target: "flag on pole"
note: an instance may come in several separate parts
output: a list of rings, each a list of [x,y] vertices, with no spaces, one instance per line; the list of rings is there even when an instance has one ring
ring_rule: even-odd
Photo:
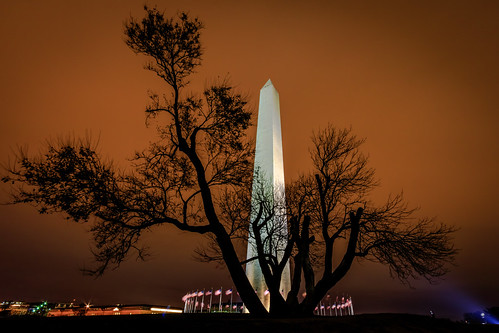
[[[208,296],[212,294],[212,290],[210,290],[206,292],[207,297]]]
[[[197,296],[200,297],[204,295],[204,293],[205,292],[201,291],[199,292],[198,292]]]
[[[265,296],[269,294],[269,290],[267,290],[269,289],[265,290],[264,294]]]
[[[232,313],[233,298],[232,289],[230,289],[226,291],[226,295],[229,295],[230,293],[230,310]]]
[[[222,295],[223,295],[222,291],[222,287],[214,293],[216,294],[214,295],[218,296],[219,294],[219,310],[221,313],[222,309]]]

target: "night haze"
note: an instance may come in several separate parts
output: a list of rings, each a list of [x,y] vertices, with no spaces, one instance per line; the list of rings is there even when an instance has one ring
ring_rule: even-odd
[[[259,90],[270,77],[280,94],[285,180],[290,181],[311,169],[308,150],[312,133],[330,123],[339,128],[352,127],[353,133],[367,139],[363,149],[382,184],[373,194],[374,202],[383,202],[388,194],[403,192],[410,205],[422,207],[417,216],[435,216],[438,221],[456,226],[455,245],[460,249],[455,266],[438,284],[430,285],[425,280],[413,281],[413,290],[390,278],[387,267],[367,262],[355,263],[349,273],[330,293],[352,295],[357,313],[384,312],[404,312],[426,314],[432,309],[437,315],[460,319],[463,313],[499,305],[497,282],[498,225],[499,151],[499,64],[499,4],[492,1],[421,1],[410,4],[389,1],[356,3],[312,1],[306,3],[269,1],[236,2],[226,1],[156,1],[157,7],[169,16],[185,10],[202,21],[203,62],[187,91],[197,92],[219,77],[227,77],[247,96],[256,117]],[[143,17],[142,1],[17,1],[0,3],[0,30],[2,74],[0,78],[0,162],[7,164],[17,146],[27,146],[32,154],[39,151],[46,139],[89,135],[99,142],[100,152],[125,170],[133,153],[146,147],[156,134],[153,128],[146,128],[144,112],[148,89],[162,93],[166,87],[154,74],[142,68],[147,58],[135,55],[124,43],[123,22],[130,17]],[[67,222],[62,215],[39,215],[35,208],[26,205],[0,206],[0,300],[91,302],[95,304],[137,303],[182,305],[181,296],[194,289],[233,287],[227,270],[192,260],[193,250],[203,238],[166,226],[145,235],[142,242],[150,247],[152,255],[145,263],[131,259],[98,279],[83,276],[79,269],[92,264],[89,225]],[[8,201],[8,184],[1,184],[1,201]]]

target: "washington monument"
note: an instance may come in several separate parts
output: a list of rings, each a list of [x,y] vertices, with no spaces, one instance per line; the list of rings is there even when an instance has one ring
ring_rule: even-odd
[[[265,211],[262,218],[271,217],[269,222],[260,234],[265,241],[263,243],[265,252],[274,255],[280,260],[287,240],[287,221],[285,213],[284,178],[283,156],[280,115],[279,94],[270,80],[261,88],[260,94],[257,129],[252,196],[252,223],[263,199],[267,204],[270,202],[271,209]],[[266,292],[267,288],[258,260],[251,260],[246,265],[246,275],[264,305],[268,310],[270,306],[270,298]],[[290,289],[290,273],[289,264],[287,264],[282,274],[280,290],[285,298]],[[257,257],[256,243],[251,226],[248,242],[247,259]]]

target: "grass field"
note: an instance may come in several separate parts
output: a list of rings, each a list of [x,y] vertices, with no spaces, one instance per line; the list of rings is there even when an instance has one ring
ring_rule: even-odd
[[[402,314],[368,314],[345,317],[328,317],[276,319],[254,318],[247,315],[184,314],[170,314],[165,316],[157,315],[87,317],[62,317],[56,318],[34,317],[10,317],[0,318],[0,332],[28,331],[33,332],[175,332],[234,332],[241,333],[250,332],[254,333],[273,332],[277,333],[284,332],[344,333],[355,332],[391,332],[395,333],[418,332],[499,332],[499,325],[471,325],[446,319],[432,318],[418,315]]]

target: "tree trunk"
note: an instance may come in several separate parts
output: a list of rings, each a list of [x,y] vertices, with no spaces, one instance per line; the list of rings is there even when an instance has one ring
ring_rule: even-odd
[[[313,293],[309,295],[307,290],[307,295],[302,304],[301,312],[305,314],[313,314],[315,307],[331,288],[346,275],[355,257],[355,252],[357,244],[360,227],[360,222],[363,212],[363,208],[358,208],[356,213],[352,212],[350,214],[350,218],[351,226],[349,240],[346,251],[341,262],[333,272],[324,272],[323,276],[314,287]]]
[[[265,316],[269,314],[261,302],[250,283],[235,251],[229,236],[226,234],[225,230],[216,232],[217,241],[230,274],[233,281],[245,306],[252,315],[261,316]]]

